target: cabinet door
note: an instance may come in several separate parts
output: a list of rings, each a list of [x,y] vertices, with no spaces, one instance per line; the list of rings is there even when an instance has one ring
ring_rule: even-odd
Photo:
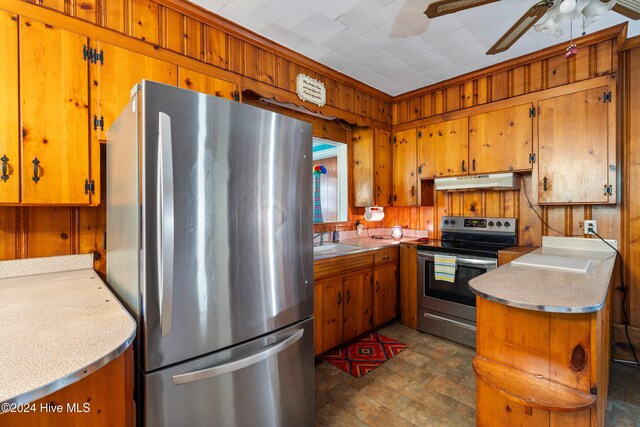
[[[532,133],[533,127],[532,103],[522,105],[469,117],[469,149],[470,173],[486,173],[528,170],[532,168],[531,158],[532,150]]]
[[[436,129],[437,125],[431,125],[429,126],[418,128],[418,175],[419,179],[432,178],[436,176],[436,138],[437,134]]]
[[[177,66],[166,62],[102,42],[93,42],[92,47],[103,52],[104,58],[103,64],[94,64],[90,66],[91,74],[92,123],[94,115],[98,118],[103,117],[105,125],[95,128],[91,125],[93,138],[105,142],[106,132],[130,100],[132,87],[143,79],[151,80],[172,85],[177,85]]]
[[[417,129],[413,129],[405,131],[397,132],[394,136],[393,165],[393,206],[413,206],[417,204],[417,177],[416,173],[417,151]]]
[[[392,169],[392,155],[391,132],[378,129],[375,129],[375,148],[374,152],[375,168],[375,185],[376,191],[375,200],[375,204],[379,206],[392,206],[392,184],[393,180]]]
[[[0,11],[0,54],[0,92],[2,96],[0,107],[0,203],[20,203],[20,177],[19,148],[20,143],[19,130],[18,59],[18,19],[17,15],[4,11]]]
[[[334,347],[342,342],[343,314],[343,305],[344,299],[342,291],[342,277],[337,277],[319,281],[314,284],[314,346],[315,354],[319,354]]]
[[[353,182],[353,202],[355,207],[375,206],[374,185],[374,131],[370,128],[355,128],[352,133],[352,167],[351,167]]]
[[[86,37],[30,19],[20,19],[20,81],[22,121],[22,202],[26,204],[69,204],[78,205],[89,204],[91,198],[85,193],[84,185],[90,174],[89,129],[88,62],[83,59],[83,46],[88,45]]]
[[[397,264],[393,263],[374,268],[374,288],[373,311],[373,322],[376,327],[393,319],[397,316],[398,311],[397,268]]]
[[[433,144],[435,155],[435,177],[462,175],[469,173],[468,156],[468,117],[435,124],[428,129],[428,136],[432,139],[427,144]]]
[[[539,101],[538,135],[539,141],[538,176],[538,200],[540,204],[567,203],[605,203],[610,200],[603,190],[609,183],[609,134],[609,108],[615,109],[615,102],[605,102],[604,96],[610,89],[606,86]]]
[[[232,100],[234,100],[237,90],[237,86],[235,83],[226,81],[218,78],[197,72],[185,68],[179,67],[178,70],[178,83],[180,87],[208,94]]]
[[[372,287],[371,272],[364,272],[359,274],[346,277],[343,280],[345,304],[344,307],[344,321],[343,341],[346,342],[372,328]]]

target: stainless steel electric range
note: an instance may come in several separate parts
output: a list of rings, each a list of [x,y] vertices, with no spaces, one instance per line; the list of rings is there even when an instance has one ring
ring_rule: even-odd
[[[517,228],[516,218],[442,217],[441,228],[441,240],[418,246],[418,330],[447,338],[470,346],[475,347],[475,325],[476,321],[475,296],[468,287],[469,280],[497,267],[498,251],[517,244]],[[435,279],[435,258],[436,253],[456,256],[456,269],[454,283]]]

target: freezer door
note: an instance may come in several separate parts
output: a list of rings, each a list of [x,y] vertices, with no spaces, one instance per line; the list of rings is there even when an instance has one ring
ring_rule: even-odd
[[[145,394],[144,409],[146,426],[210,426],[241,427],[290,426],[301,427],[314,425],[314,368],[313,345],[313,319],[308,320],[271,335],[185,363],[160,370],[143,376]]]
[[[311,146],[311,128],[309,124],[261,109],[183,89],[146,81],[142,83],[143,121],[143,160],[142,187],[143,273],[142,282],[144,351],[143,368],[147,372],[234,345],[274,331],[312,315],[313,309],[312,210],[310,192],[312,185]]]

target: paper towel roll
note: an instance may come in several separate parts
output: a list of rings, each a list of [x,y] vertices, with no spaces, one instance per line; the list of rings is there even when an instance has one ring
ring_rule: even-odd
[[[364,219],[367,221],[381,221],[384,217],[384,212],[382,207],[367,207],[365,208],[365,212]]]

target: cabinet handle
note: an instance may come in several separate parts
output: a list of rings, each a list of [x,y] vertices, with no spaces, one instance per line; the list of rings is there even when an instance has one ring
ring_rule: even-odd
[[[388,256],[386,256],[381,259],[384,261],[389,260],[390,257]]]
[[[543,191],[545,191],[545,193],[548,189],[548,178],[545,176],[543,179]]]
[[[475,171],[476,169],[476,161],[474,158],[472,161],[472,170]]]
[[[356,164],[354,165],[360,165],[360,161],[358,160],[357,159],[354,163]]]
[[[415,196],[415,186],[412,186],[411,191],[411,196]]]
[[[397,196],[395,193],[393,196],[393,201],[397,201]]]
[[[378,292],[380,287],[379,283],[376,279],[376,292]]]
[[[348,290],[347,289],[346,298],[347,304],[350,300],[350,291]]]
[[[461,171],[464,172],[466,171],[465,162],[465,160],[462,160],[461,165]]]
[[[7,158],[6,154],[0,159],[2,162],[2,176],[0,176],[0,180],[1,178],[3,182],[6,182],[9,178],[9,176],[7,174],[7,163],[9,159]]]
[[[340,305],[342,301],[342,296],[340,290],[338,293],[338,305]]]
[[[32,162],[34,166],[34,171],[32,179],[36,184],[40,179],[40,177],[38,175],[39,171],[39,167],[40,161],[39,161],[36,156]]]

